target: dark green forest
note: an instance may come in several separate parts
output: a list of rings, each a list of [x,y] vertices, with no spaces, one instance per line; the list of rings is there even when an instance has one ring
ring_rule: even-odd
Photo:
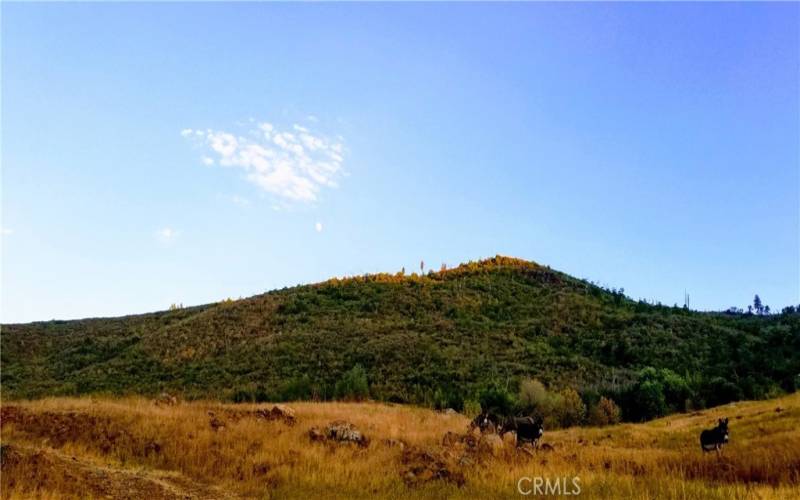
[[[186,398],[219,398],[237,401],[371,398],[384,401],[460,409],[478,402],[509,412],[524,410],[524,385],[533,379],[568,401],[576,391],[589,414],[601,402],[620,406],[623,420],[637,420],[744,399],[757,399],[794,391],[800,383],[800,314],[792,307],[779,314],[749,313],[734,309],[716,314],[633,300],[616,290],[608,290],[532,262],[500,256],[422,275],[390,274],[367,275],[278,290],[249,298],[133,316],[2,325],[2,391],[5,398],[35,398],[54,395],[178,393]]]

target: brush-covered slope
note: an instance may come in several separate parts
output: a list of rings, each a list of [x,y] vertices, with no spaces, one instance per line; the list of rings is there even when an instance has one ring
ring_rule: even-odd
[[[720,377],[741,388],[743,397],[752,397],[772,386],[793,390],[800,367],[800,317],[794,315],[763,317],[701,313],[637,302],[534,263],[502,256],[421,277],[384,274],[337,280],[280,290],[241,300],[135,316],[8,325],[2,327],[2,388],[5,396],[18,397],[103,392],[148,394],[171,389],[189,396],[230,397],[237,393],[273,399],[304,395],[329,398],[343,373],[358,363],[366,369],[372,398],[430,403],[437,393],[469,397],[489,381],[513,382],[530,375],[552,385],[605,386],[624,384],[642,367],[670,368],[677,373],[704,380]]]

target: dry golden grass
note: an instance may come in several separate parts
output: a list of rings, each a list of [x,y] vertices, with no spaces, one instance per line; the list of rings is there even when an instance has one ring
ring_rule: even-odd
[[[158,406],[143,398],[106,399],[64,398],[3,403],[2,426],[3,459],[2,498],[183,498],[518,498],[517,481],[522,477],[580,477],[581,497],[617,499],[800,498],[800,393],[776,400],[733,404],[689,415],[677,415],[644,424],[626,424],[603,428],[576,428],[546,433],[543,441],[554,446],[554,451],[518,452],[511,445],[463,469],[467,481],[462,487],[438,479],[413,488],[403,482],[402,450],[386,440],[404,441],[408,446],[436,449],[447,431],[464,433],[468,420],[460,415],[446,415],[419,408],[371,403],[291,403],[298,417],[295,426],[242,415],[271,405],[227,405],[211,402],[182,403],[175,406]],[[372,440],[368,447],[311,443],[307,433],[310,426],[324,426],[335,419],[352,422]],[[711,426],[722,416],[731,417],[731,442],[721,457],[701,453],[698,440],[700,430]],[[209,411],[225,424],[224,430],[211,429]]]

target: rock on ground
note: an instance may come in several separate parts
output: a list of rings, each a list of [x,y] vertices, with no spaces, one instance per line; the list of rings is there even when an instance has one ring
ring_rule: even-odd
[[[344,421],[336,421],[331,423],[323,430],[313,426],[308,432],[310,440],[318,442],[330,441],[344,443],[352,443],[362,447],[367,447],[369,444],[369,440],[354,424]]]
[[[412,487],[436,480],[441,480],[455,484],[460,487],[465,483],[466,479],[460,466],[453,456],[441,451],[412,446],[404,450],[401,459],[401,477],[407,486]]]
[[[278,404],[280,405],[275,405],[270,409],[262,409],[256,410],[256,417],[268,420],[281,420],[288,425],[293,425],[296,421],[296,414],[295,410],[287,406]]]

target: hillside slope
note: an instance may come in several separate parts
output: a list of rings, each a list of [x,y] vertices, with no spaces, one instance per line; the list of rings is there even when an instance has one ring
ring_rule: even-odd
[[[275,291],[245,299],[171,311],[125,317],[4,325],[2,329],[2,385],[5,396],[30,397],[104,392],[150,394],[170,389],[191,397],[234,397],[281,400],[298,396],[331,398],[335,384],[346,370],[359,363],[366,369],[372,398],[423,403],[460,401],[491,380],[512,386],[522,377],[535,376],[552,386],[619,387],[631,381],[642,367],[669,368],[700,383],[716,379],[738,388],[740,397],[760,397],[779,388],[794,391],[800,369],[800,315],[755,316],[702,313],[638,302],[534,263],[503,256],[420,277],[382,274],[343,279]]]

